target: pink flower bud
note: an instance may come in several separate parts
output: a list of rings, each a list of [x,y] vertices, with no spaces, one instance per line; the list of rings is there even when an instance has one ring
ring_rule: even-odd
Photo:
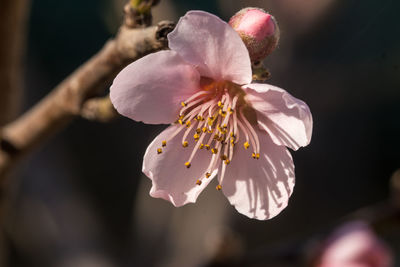
[[[260,61],[272,52],[278,44],[279,36],[279,28],[274,17],[267,13],[263,10],[258,8],[246,8],[241,10],[230,19],[229,24],[239,33],[249,52],[252,62]]]

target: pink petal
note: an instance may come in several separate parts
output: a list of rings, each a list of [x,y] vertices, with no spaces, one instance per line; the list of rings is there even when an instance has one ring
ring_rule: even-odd
[[[260,157],[258,160],[251,158],[252,150],[246,150],[241,146],[236,147],[231,164],[227,166],[225,175],[222,182],[222,189],[231,204],[241,213],[251,218],[262,220],[270,219],[280,213],[288,204],[289,197],[292,193],[295,181],[294,166],[291,155],[287,149],[283,146],[276,146],[266,134],[258,130],[261,148],[260,153]],[[240,136],[244,136],[241,132]]]
[[[275,144],[280,145],[284,145],[293,149],[296,150],[300,147],[308,145],[311,140],[313,122],[311,113],[307,105],[302,101],[292,96],[283,89],[267,84],[260,84],[254,83],[245,86],[244,90],[247,92],[246,100],[250,103],[257,112],[257,118],[260,128],[266,131],[271,137]]]
[[[216,16],[202,11],[190,11],[183,17],[179,21],[174,31],[168,35],[169,47],[173,50],[178,52],[185,60],[197,66],[201,76],[212,78],[216,80],[228,80],[238,84],[246,84],[251,82],[252,73],[250,60],[248,52],[243,42],[236,31],[228,24]]]
[[[147,149],[144,158],[142,171],[152,180],[153,185],[150,192],[151,197],[162,198],[170,202],[177,207],[190,203],[194,203],[201,192],[213,178],[216,174],[216,170],[212,173],[211,177],[202,179],[202,185],[196,185],[197,179],[201,179],[205,174],[211,157],[209,151],[199,150],[195,156],[190,168],[186,168],[185,163],[189,158],[194,146],[194,142],[189,142],[189,147],[183,148],[182,144],[182,137],[185,129],[171,140],[167,142],[167,146],[162,148],[163,152],[159,155],[156,148],[160,148],[163,140],[167,140],[180,126],[173,125],[169,127],[154,139]]]
[[[186,99],[195,92],[199,90],[199,74],[192,66],[184,62],[180,56],[174,51],[161,51],[156,53],[146,56],[130,64],[119,73],[115,79],[110,89],[110,97],[113,104],[119,113],[134,120],[152,124],[169,124],[175,121],[181,107],[180,102]]]

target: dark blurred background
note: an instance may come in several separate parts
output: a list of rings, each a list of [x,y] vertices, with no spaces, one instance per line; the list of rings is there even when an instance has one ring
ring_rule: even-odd
[[[400,27],[398,19],[400,2],[392,0],[267,0],[263,1],[195,0],[163,0],[154,10],[154,22],[164,19],[177,21],[187,10],[198,9],[211,12],[226,20],[243,7],[256,6],[271,12],[277,19],[281,29],[280,46],[264,63],[273,75],[268,82],[285,89],[308,104],[313,114],[314,122],[313,140],[309,146],[293,153],[296,169],[296,187],[287,209],[274,219],[267,221],[252,220],[236,212],[223,195],[211,186],[201,194],[197,203],[177,209],[167,202],[149,197],[150,182],[141,172],[142,157],[148,144],[166,126],[151,126],[121,118],[107,124],[78,119],[67,129],[50,140],[21,165],[18,177],[11,182],[6,223],[7,242],[10,249],[11,266],[103,267],[126,266],[301,266],[314,240],[333,229],[343,217],[360,208],[387,200],[389,196],[389,180],[393,172],[400,167]],[[25,71],[24,111],[42,98],[64,78],[98,51],[106,40],[114,36],[121,22],[123,1],[34,0],[31,4]],[[400,254],[400,230],[399,226],[381,230],[380,235],[396,254]]]

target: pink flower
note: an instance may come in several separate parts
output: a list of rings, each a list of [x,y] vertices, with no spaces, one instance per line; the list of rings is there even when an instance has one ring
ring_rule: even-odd
[[[279,40],[280,33],[278,25],[274,17],[267,13],[263,10],[258,8],[244,8],[237,13],[229,20],[229,24],[239,33],[248,50],[252,62],[260,61],[273,52],[277,45]]]
[[[151,54],[129,65],[117,75],[111,88],[111,100],[118,112],[134,120],[150,124],[172,124],[149,145],[144,156],[143,171],[152,181],[151,196],[167,200],[177,207],[190,203],[194,203],[200,193],[217,174],[219,182],[217,189],[222,190],[230,202],[241,213],[260,220],[272,218],[286,207],[294,186],[294,167],[291,155],[285,146],[296,150],[310,142],[312,127],[312,118],[309,109],[305,103],[293,97],[284,90],[268,84],[251,84],[252,72],[248,51],[238,34],[225,22],[213,15],[202,11],[191,11],[180,19],[174,31],[168,35],[170,51],[163,51]]]
[[[319,262],[315,267],[388,267],[392,266],[392,257],[389,250],[374,234],[364,222],[353,222],[345,225],[338,229],[332,236],[321,254]]]

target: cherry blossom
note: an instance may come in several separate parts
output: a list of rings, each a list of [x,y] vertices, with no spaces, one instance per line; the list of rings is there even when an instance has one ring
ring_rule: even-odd
[[[212,14],[200,11],[190,11],[180,19],[175,29],[168,36],[170,50],[158,52],[144,57],[129,65],[117,75],[110,90],[110,96],[113,104],[119,113],[131,119],[149,124],[171,124],[168,128],[158,135],[146,150],[143,163],[143,171],[152,181],[151,196],[168,200],[176,207],[195,202],[198,196],[214,177],[218,177],[217,189],[222,191],[232,205],[241,213],[251,218],[263,220],[272,218],[286,207],[295,183],[294,165],[291,155],[286,146],[295,150],[310,143],[312,128],[312,117],[308,106],[282,89],[268,84],[252,83],[252,72],[249,54],[238,33],[228,24]]]
[[[364,222],[351,222],[342,226],[334,232],[328,241],[320,256],[320,259],[316,267],[391,267],[393,263],[392,255],[387,246],[383,242],[379,240],[369,227]]]

